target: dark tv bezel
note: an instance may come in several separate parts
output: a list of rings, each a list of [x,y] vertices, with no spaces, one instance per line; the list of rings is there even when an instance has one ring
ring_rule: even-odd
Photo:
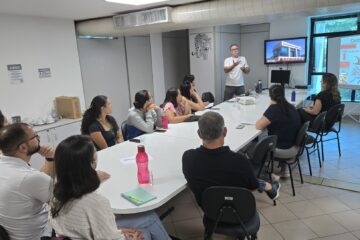
[[[267,65],[285,64],[295,64],[306,63],[307,59],[307,37],[296,37],[292,38],[285,38],[273,39],[269,39],[264,41],[264,64]],[[305,59],[302,61],[291,61],[273,62],[267,62],[266,59],[266,43],[269,42],[274,41],[291,40],[296,40],[298,39],[304,39],[305,41]]]

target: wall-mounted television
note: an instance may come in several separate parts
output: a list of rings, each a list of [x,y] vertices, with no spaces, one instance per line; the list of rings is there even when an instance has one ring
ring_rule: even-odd
[[[297,38],[289,38],[269,40],[265,40],[264,45],[264,64],[283,64],[302,63],[306,62],[307,44],[307,37],[299,37]]]

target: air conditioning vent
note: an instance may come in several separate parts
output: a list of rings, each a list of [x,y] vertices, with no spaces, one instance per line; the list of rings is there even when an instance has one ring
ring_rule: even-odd
[[[170,18],[171,8],[169,7],[161,7],[163,8],[159,8],[143,11],[126,14],[117,15],[113,17],[114,24],[115,28],[127,28],[139,26],[140,26],[163,23],[167,23],[171,21]]]

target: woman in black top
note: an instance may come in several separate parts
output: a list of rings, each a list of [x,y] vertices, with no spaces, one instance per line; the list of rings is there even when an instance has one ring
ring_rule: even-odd
[[[287,158],[287,156],[294,156],[298,150],[296,146],[295,146],[297,134],[301,126],[300,118],[295,107],[286,100],[284,90],[282,86],[278,85],[272,85],[269,90],[270,100],[271,104],[260,119],[256,123],[256,128],[260,130],[267,128],[268,132],[268,135],[277,135],[277,144],[274,155],[276,157]],[[281,164],[281,168],[280,177],[289,177],[289,171],[286,164]]]
[[[303,123],[307,121],[313,121],[320,112],[328,111],[331,107],[335,105],[340,104],[341,100],[340,94],[338,88],[338,82],[337,77],[333,74],[329,73],[325,73],[322,78],[321,84],[322,90],[315,98],[313,107],[304,108],[298,109],[301,119]]]
[[[272,85],[269,90],[270,100],[271,104],[264,113],[262,117],[256,122],[256,128],[260,130],[267,128],[269,135],[275,135],[278,137],[277,144],[277,149],[288,149],[294,146],[296,141],[296,137],[301,125],[300,123],[300,119],[295,107],[288,102],[285,97],[283,87],[279,85]]]
[[[86,110],[82,119],[81,132],[82,134],[89,135],[95,144],[97,150],[101,150],[114,145],[122,141],[122,136],[120,132],[119,133],[119,128],[115,118],[108,114],[112,114],[112,107],[111,103],[107,97],[102,95],[97,95],[99,96],[94,97],[91,103],[90,108]]]

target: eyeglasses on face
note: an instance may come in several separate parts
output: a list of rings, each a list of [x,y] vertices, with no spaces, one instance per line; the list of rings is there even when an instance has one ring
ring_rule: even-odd
[[[25,140],[20,142],[17,146],[16,148],[18,148],[20,145],[30,141],[35,138],[37,138],[38,141],[40,141],[40,136],[37,134],[35,134],[35,135]]]

